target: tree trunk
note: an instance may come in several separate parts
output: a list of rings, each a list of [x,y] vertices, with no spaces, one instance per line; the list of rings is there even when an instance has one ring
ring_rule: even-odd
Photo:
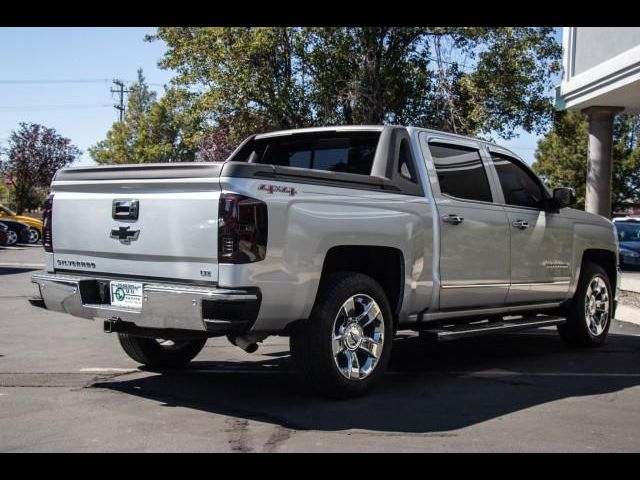
[[[18,182],[15,188],[14,195],[15,203],[16,203],[15,207],[17,215],[23,215],[25,208],[25,204],[29,194],[29,187],[23,184],[23,182]]]
[[[386,29],[377,27],[364,27],[362,31],[361,45],[362,51],[362,65],[360,85],[357,97],[357,104],[356,111],[359,113],[355,119],[357,123],[370,124],[382,124],[384,116],[383,83],[381,76],[381,66],[382,54],[384,47],[384,40],[386,36]]]
[[[24,202],[21,197],[16,196],[16,203],[15,208],[16,206],[16,211],[17,215],[22,215],[24,212]]]

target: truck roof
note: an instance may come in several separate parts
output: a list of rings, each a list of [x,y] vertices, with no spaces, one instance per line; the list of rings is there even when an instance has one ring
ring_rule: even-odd
[[[498,151],[501,151],[522,160],[519,156],[507,148],[500,145],[492,141],[476,137],[437,130],[420,127],[399,125],[338,125],[334,126],[324,126],[282,130],[279,130],[258,134],[253,137],[258,140],[273,137],[309,133],[337,131],[335,132],[374,131],[380,132],[385,129],[396,128],[406,128],[409,130],[421,131],[453,139],[472,141],[484,144]]]

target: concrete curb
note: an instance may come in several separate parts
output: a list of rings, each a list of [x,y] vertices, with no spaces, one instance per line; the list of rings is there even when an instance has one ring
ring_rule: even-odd
[[[638,308],[623,304],[618,304],[616,311],[615,319],[617,320],[640,325],[640,308]]]
[[[640,293],[640,278],[636,278],[636,276],[627,275],[623,272],[620,283],[620,289],[626,291],[634,292],[636,293]]]

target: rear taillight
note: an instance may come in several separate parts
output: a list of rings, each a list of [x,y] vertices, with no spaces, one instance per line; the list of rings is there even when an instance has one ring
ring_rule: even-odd
[[[45,252],[53,253],[52,218],[53,201],[54,195],[50,194],[46,200],[44,204],[43,221],[43,244]]]
[[[235,264],[256,262],[264,259],[266,254],[267,236],[268,225],[267,206],[263,201],[236,194],[222,193],[219,202],[218,257],[220,263],[231,263]]]

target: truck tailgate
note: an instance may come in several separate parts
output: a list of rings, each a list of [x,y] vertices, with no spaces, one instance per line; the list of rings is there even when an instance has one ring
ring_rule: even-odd
[[[124,175],[113,177],[111,167],[99,167],[92,169],[92,175],[74,176],[67,173],[53,182],[53,263],[56,270],[76,271],[113,274],[134,277],[150,277],[179,280],[218,281],[217,240],[218,226],[219,180],[213,175],[208,178],[168,178],[181,170],[164,166],[157,168],[170,171],[161,176],[157,171],[141,179],[140,171],[150,167],[127,168]],[[137,202],[137,218],[124,219],[114,213],[114,204],[127,206],[130,201]]]

